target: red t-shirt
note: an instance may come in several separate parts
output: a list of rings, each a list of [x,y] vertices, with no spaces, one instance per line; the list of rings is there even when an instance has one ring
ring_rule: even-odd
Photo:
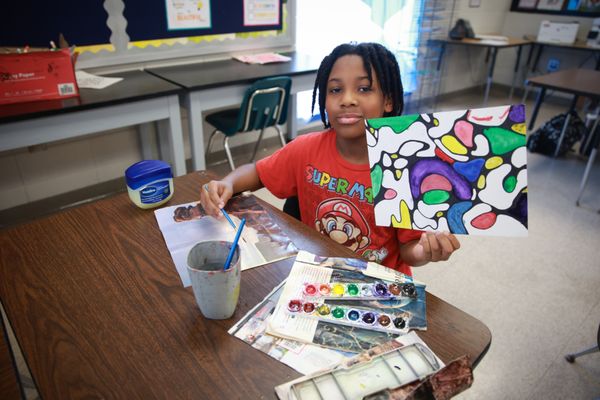
[[[369,164],[352,164],[341,157],[337,150],[335,140],[335,131],[331,130],[312,133],[300,136],[272,155],[257,162],[256,166],[261,183],[272,193],[280,199],[298,195],[302,222],[314,227],[323,234],[344,245],[368,260],[374,261],[407,274],[411,274],[410,266],[400,259],[399,244],[417,239],[421,236],[421,231],[376,226],[375,221]]]

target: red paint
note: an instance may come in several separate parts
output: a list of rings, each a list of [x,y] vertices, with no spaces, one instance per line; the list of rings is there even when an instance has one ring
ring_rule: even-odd
[[[436,156],[442,160],[450,164],[452,164],[456,161],[455,160],[451,158],[438,148],[436,146],[435,152]]]
[[[314,303],[308,302],[303,305],[303,309],[305,313],[310,313],[314,312],[315,308],[315,307]]]
[[[488,229],[495,224],[497,217],[496,213],[491,212],[487,212],[487,213],[482,214],[475,218],[471,221],[471,225],[476,228],[482,230]]]
[[[432,190],[442,190],[450,192],[452,190],[452,186],[446,177],[438,174],[432,174],[425,177],[422,182],[420,188],[421,193],[425,193]]]
[[[302,308],[302,302],[299,300],[290,300],[290,301],[288,304],[288,310],[291,312],[297,312],[301,310]]]
[[[316,294],[317,290],[315,286],[312,284],[307,284],[304,289],[305,294],[309,295],[313,296],[312,295]]]

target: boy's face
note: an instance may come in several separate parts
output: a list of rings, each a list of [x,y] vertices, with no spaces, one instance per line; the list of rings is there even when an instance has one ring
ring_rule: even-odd
[[[372,71],[373,82],[370,84],[367,73],[364,67],[362,58],[357,55],[346,55],[339,58],[334,64],[328,79],[325,106],[330,124],[340,138],[353,139],[365,137],[365,119],[382,117],[385,112],[391,112],[393,106],[390,99],[385,99],[380,87],[376,73]]]

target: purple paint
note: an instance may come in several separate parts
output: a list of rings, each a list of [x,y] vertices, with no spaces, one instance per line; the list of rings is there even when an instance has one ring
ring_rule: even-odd
[[[421,197],[420,189],[421,183],[425,177],[431,174],[438,174],[444,176],[449,180],[453,187],[454,194],[461,200],[468,200],[471,198],[472,190],[471,186],[467,180],[459,174],[448,164],[440,160],[430,159],[416,161],[411,169],[410,184],[412,194],[415,199]]]
[[[520,104],[512,106],[509,115],[509,119],[517,123],[524,123],[525,121],[525,108],[523,104]]]

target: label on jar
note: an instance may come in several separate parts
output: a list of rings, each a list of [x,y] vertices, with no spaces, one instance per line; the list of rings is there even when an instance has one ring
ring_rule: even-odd
[[[169,180],[163,180],[159,181],[156,181],[140,190],[140,199],[141,203],[146,204],[151,204],[159,202],[167,198],[170,194],[170,187]]]

